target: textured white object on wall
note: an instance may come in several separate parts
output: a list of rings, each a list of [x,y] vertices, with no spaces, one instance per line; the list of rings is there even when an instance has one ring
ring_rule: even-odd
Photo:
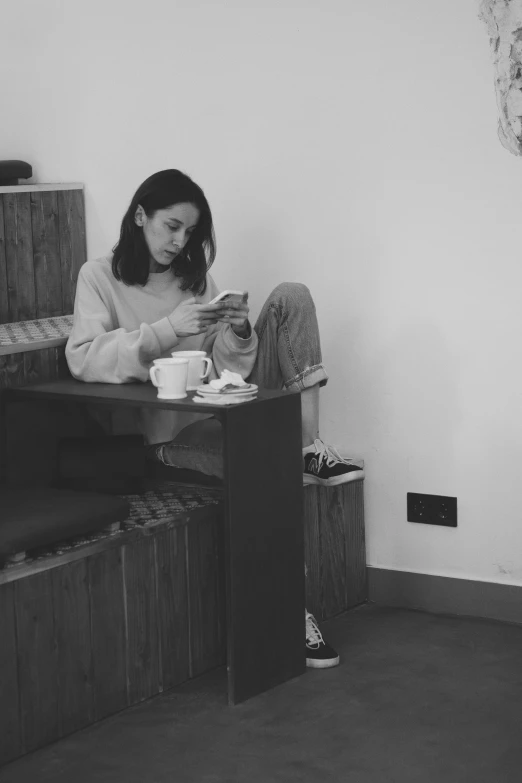
[[[495,70],[495,87],[499,112],[499,122],[498,133],[503,146],[515,155],[522,156],[522,0],[480,0],[480,16],[487,25]]]

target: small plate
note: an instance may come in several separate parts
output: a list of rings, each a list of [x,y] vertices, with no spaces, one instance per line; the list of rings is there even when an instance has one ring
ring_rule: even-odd
[[[205,396],[206,395],[236,395],[251,394],[258,391],[258,386],[254,384],[248,384],[244,386],[226,390],[222,390],[214,389],[207,384],[199,385],[196,390],[198,394]]]

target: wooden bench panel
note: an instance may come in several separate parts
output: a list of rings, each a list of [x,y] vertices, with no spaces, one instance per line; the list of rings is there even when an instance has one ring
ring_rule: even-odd
[[[37,186],[13,187],[3,187],[0,191],[0,323],[33,319],[72,313],[78,272],[86,257],[86,242],[84,192],[81,183],[42,188]]]
[[[307,568],[306,591],[307,607],[316,617],[318,621],[326,620],[367,600],[365,539],[364,524],[363,479],[334,487],[306,486],[304,492],[305,558]]]
[[[0,627],[1,631],[0,654],[0,764],[5,763],[21,755],[23,751],[21,739],[21,732],[19,708],[17,650],[15,616],[14,584],[8,584],[0,587]]]
[[[88,557],[87,562],[88,567],[91,628],[93,697],[94,707],[94,721],[99,720],[123,709],[128,705],[127,683],[125,600],[122,561],[122,547],[113,547]]]
[[[51,555],[0,570],[0,599],[2,642],[0,646],[0,765],[182,682],[225,661],[224,608],[218,588],[224,570],[221,543],[223,526],[221,503],[213,499],[207,504],[164,519],[150,516],[142,526],[131,516],[128,529],[110,536],[93,536],[93,543],[80,544]]]

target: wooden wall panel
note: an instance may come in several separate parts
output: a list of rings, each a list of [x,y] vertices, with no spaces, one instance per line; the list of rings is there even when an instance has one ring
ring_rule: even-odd
[[[10,319],[9,316],[9,307],[8,286],[6,260],[5,247],[4,213],[3,198],[0,193],[0,323],[8,323]]]
[[[189,679],[189,622],[187,604],[187,584],[185,534],[185,526],[178,526],[158,534],[155,538],[155,553],[157,568],[158,598],[159,649],[161,680],[161,689],[165,690]]]
[[[321,621],[334,616],[367,600],[365,536],[363,494],[364,481],[355,481],[333,487],[309,486],[304,489],[305,507],[304,517],[305,533],[305,559],[307,566],[306,589],[307,608]]]
[[[20,714],[24,752],[29,751],[55,740],[59,735],[58,664],[54,633],[54,623],[51,576],[49,570],[15,582],[15,603],[17,631]]]
[[[18,676],[16,634],[14,603],[14,584],[0,585],[0,766],[22,754],[18,691]]]
[[[304,487],[304,539],[306,574],[305,584],[306,596],[306,608],[319,619],[322,613],[322,586],[321,541],[319,525],[318,500],[317,490],[313,487]]]
[[[366,558],[365,539],[364,506],[363,481],[357,481],[352,483],[344,498],[344,513],[346,521],[345,527],[346,531],[346,560],[350,565],[347,576],[347,606],[352,607],[358,605],[368,600],[368,592]]]
[[[67,314],[73,312],[74,300],[77,278],[80,267],[86,261],[86,241],[84,207],[84,195],[82,190],[64,190],[58,192],[58,204],[60,235],[60,248],[62,283],[62,313]]]
[[[63,736],[92,723],[94,719],[93,684],[93,676],[90,605],[86,560],[79,560],[50,571],[51,576],[53,596],[55,640],[58,664],[59,734]]]
[[[92,636],[94,715],[95,720],[99,720],[128,706],[127,685],[126,636],[125,602],[122,563],[122,549],[114,548],[88,558],[88,570]]]
[[[62,280],[60,258],[60,245],[58,211],[58,197],[56,191],[45,191],[30,193],[33,255],[36,299],[36,307],[35,318],[41,318],[52,317],[64,314],[62,310]]]
[[[9,192],[0,194],[0,323],[13,322],[73,313],[74,296],[78,271],[86,259],[86,242],[84,196],[83,189],[72,189],[23,192]]]
[[[221,582],[219,576],[219,556],[220,550],[219,535],[215,519],[211,517],[187,526],[188,584],[188,593],[190,624],[190,676],[194,677],[212,668],[224,664],[226,657],[226,646],[224,631],[224,619],[223,615],[224,603],[220,594]]]
[[[343,512],[344,494],[342,486],[329,488],[325,487],[318,487],[318,510],[320,523],[322,571],[322,609],[324,617],[332,617],[346,610],[347,606],[347,573],[351,566],[346,560],[345,531],[345,525],[350,523],[345,517]]]
[[[29,320],[35,317],[36,309],[35,279],[34,275],[30,197],[30,193],[7,193],[3,195],[5,247],[9,304],[9,321]]]
[[[160,692],[159,654],[157,610],[157,587],[154,542],[152,537],[147,537],[134,544],[124,546],[123,559],[124,580],[126,600],[127,642],[128,700],[131,705]]]
[[[14,354],[0,355],[0,390],[4,388],[14,388],[25,383],[24,353]]]

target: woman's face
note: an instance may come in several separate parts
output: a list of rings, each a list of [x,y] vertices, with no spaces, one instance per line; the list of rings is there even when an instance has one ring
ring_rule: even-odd
[[[192,203],[180,203],[157,211],[150,217],[146,215],[142,207],[138,206],[135,217],[136,224],[142,226],[145,239],[149,250],[150,258],[149,268],[151,272],[162,271],[170,266],[172,262],[183,249],[189,240],[196,226],[200,216],[199,210]]]

